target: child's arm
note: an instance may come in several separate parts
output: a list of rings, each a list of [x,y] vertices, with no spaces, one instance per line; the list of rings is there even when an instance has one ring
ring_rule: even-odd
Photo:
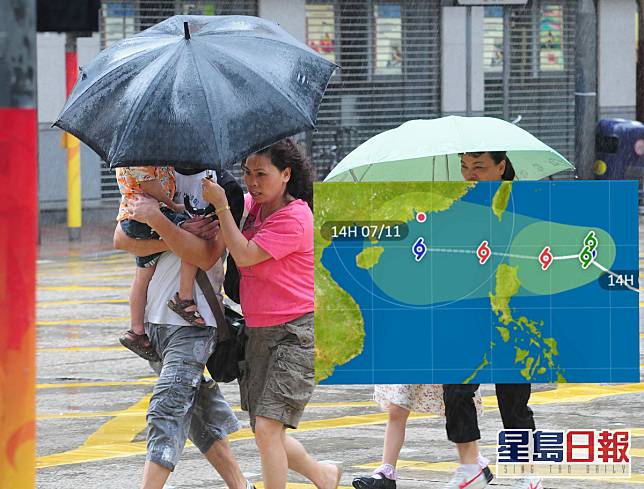
[[[133,219],[146,223],[156,231],[173,252],[186,262],[193,264],[204,270],[209,270],[221,257],[226,249],[222,238],[205,240],[175,225],[162,214],[152,199],[142,196],[129,205],[128,209]],[[209,220],[203,220],[213,226]],[[186,223],[186,228],[190,225]]]
[[[176,204],[168,197],[159,180],[156,179],[152,180],[147,180],[139,182],[139,185],[144,192],[149,195],[153,197],[158,201],[163,203],[175,211],[180,212]]]

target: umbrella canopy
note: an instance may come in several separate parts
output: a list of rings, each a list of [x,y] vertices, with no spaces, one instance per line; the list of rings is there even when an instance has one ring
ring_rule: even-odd
[[[561,171],[575,169],[563,156],[518,126],[496,118],[449,116],[431,120],[412,120],[396,128],[379,134],[366,141],[349,154],[327,175],[326,181],[462,181],[459,152],[505,151],[513,166],[518,180],[533,180],[540,179]]]
[[[336,66],[291,36],[273,22],[249,16],[194,16],[180,15],[168,19],[103,51],[84,68],[55,125],[79,138],[112,166],[161,166],[169,164],[194,169],[214,168],[229,165],[283,138],[313,127],[321,99]]]

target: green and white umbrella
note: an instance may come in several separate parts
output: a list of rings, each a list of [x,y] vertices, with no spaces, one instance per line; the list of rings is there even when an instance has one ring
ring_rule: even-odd
[[[523,129],[513,124],[497,118],[450,116],[436,119],[408,121],[396,128],[379,134],[366,141],[350,153],[328,174],[325,181],[462,181],[459,152],[505,151],[515,170],[517,180],[538,180],[562,171],[574,170],[573,165],[560,154]]]

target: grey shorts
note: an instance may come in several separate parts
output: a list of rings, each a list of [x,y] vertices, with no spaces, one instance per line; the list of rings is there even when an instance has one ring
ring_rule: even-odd
[[[254,432],[256,416],[260,416],[280,421],[288,428],[296,428],[300,420],[306,405],[312,396],[315,385],[314,378],[314,324],[313,313],[309,313],[294,320],[277,326],[253,328],[246,328],[247,339],[245,361],[240,362],[241,377],[239,383],[242,409],[249,412],[251,427]]]
[[[163,362],[152,365],[160,376],[154,388],[147,415],[148,432],[147,441],[147,460],[151,461],[173,470],[182,453],[187,438],[189,438],[202,453],[206,453],[215,441],[222,439],[239,429],[239,423],[231,408],[224,398],[216,382],[205,378],[203,374],[205,362],[215,348],[216,328],[202,327],[161,325],[146,323],[145,330]]]

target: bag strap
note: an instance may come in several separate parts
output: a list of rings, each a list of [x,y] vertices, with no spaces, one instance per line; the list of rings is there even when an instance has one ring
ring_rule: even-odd
[[[245,223],[249,215],[249,210],[244,204],[244,208],[242,216],[240,222],[239,227],[240,231],[243,231]]]
[[[196,280],[214,316],[218,326],[218,342],[227,340],[233,335],[223,313],[224,306],[223,305],[217,296],[207,275],[202,269],[198,269],[196,276]],[[243,230],[244,225],[249,213],[245,205],[242,216],[239,229]]]
[[[217,342],[224,341],[231,337],[231,333],[223,312],[223,306],[216,294],[211,283],[206,274],[203,270],[199,269],[196,275],[196,280],[216,320],[218,328]]]

